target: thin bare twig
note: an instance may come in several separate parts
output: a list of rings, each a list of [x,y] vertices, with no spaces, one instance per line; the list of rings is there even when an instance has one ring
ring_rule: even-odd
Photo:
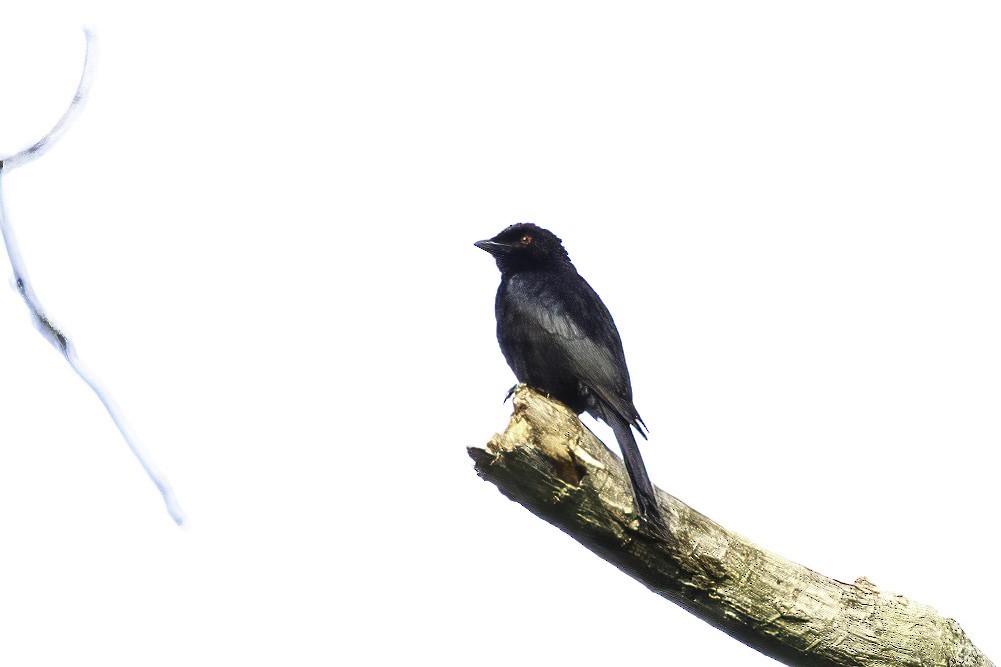
[[[83,70],[76,92],[67,110],[50,131],[34,144],[9,157],[0,159],[0,228],[14,276],[16,288],[30,311],[36,328],[63,356],[75,372],[93,391],[104,407],[130,449],[160,493],[170,516],[179,526],[184,524],[184,515],[166,479],[156,468],[137,440],[130,432],[123,417],[109,394],[85,368],[77,356],[69,339],[53,325],[33,291],[12,229],[5,213],[2,194],[2,177],[4,173],[29,162],[44,154],[58,139],[79,112],[86,100],[92,74],[93,52],[93,36],[90,30],[85,30],[86,52]]]

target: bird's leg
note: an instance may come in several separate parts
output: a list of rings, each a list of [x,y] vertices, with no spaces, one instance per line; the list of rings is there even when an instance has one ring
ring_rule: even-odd
[[[504,399],[502,403],[506,403],[513,395],[521,384],[521,382],[511,387],[506,394]],[[555,400],[559,400],[552,396],[551,396],[549,392],[543,389],[535,387],[531,388],[536,391],[545,395],[547,399]]]

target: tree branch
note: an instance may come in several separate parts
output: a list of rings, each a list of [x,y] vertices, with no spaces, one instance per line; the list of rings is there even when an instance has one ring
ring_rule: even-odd
[[[836,581],[760,548],[658,489],[658,497],[670,534],[661,538],[641,532],[624,467],[618,457],[611,452],[565,407],[521,385],[514,394],[514,413],[505,433],[493,436],[485,449],[468,448],[478,474],[510,498],[557,527],[606,560],[656,592],[747,645],[786,664],[805,667],[831,666],[888,667],[894,666],[993,667],[953,619],[943,619],[933,608],[882,590],[862,577],[852,584]]]

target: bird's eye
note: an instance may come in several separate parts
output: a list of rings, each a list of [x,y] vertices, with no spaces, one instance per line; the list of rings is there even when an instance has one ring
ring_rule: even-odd
[[[532,242],[532,237],[529,235],[524,235],[520,240],[520,244],[523,246],[527,246],[531,244]]]

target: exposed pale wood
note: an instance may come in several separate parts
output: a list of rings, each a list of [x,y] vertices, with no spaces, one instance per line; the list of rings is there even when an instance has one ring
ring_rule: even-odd
[[[667,539],[642,533],[634,511],[630,489],[622,463],[564,406],[521,386],[514,394],[515,411],[506,431],[493,437],[485,449],[469,448],[478,473],[504,493],[653,590],[744,643],[784,663],[799,666],[918,667],[993,667],[953,619],[944,619],[931,607],[880,589],[863,578],[853,583],[838,582],[763,549],[727,530],[658,488],[658,498],[670,526]]]

